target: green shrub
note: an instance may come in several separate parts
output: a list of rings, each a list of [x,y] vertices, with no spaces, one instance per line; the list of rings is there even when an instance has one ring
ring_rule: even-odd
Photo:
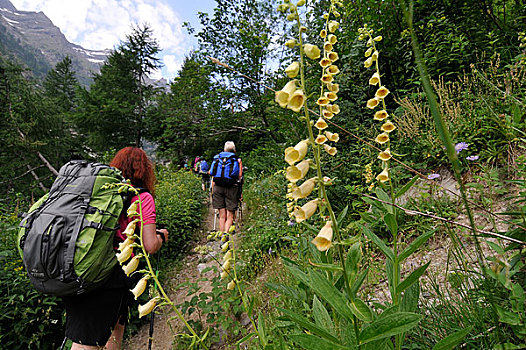
[[[0,302],[2,309],[0,316],[0,340],[1,348],[17,350],[18,349],[37,349],[46,350],[58,349],[64,338],[63,323],[63,308],[60,304],[59,298],[44,295],[36,291],[31,285],[24,268],[16,247],[16,216],[7,217],[3,216],[0,221]]]
[[[156,190],[156,204],[157,220],[158,224],[165,227],[170,233],[168,244],[162,251],[163,256],[168,256],[175,258],[183,254],[187,249],[193,237],[194,230],[200,225],[205,195],[201,188],[201,179],[193,173],[183,170],[175,172],[165,168],[158,170],[158,184]]]

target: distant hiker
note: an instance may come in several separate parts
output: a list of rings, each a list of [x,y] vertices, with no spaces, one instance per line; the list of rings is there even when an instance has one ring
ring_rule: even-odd
[[[209,170],[209,166],[205,159],[201,157],[200,156],[200,161],[198,167],[198,172],[202,179],[202,190],[206,192],[210,179]]]
[[[124,331],[129,311],[129,307],[133,301],[133,296],[130,291],[141,276],[138,274],[127,277],[121,266],[117,265],[113,270],[108,280],[100,287],[93,291],[78,295],[64,297],[66,312],[66,337],[73,341],[72,350],[89,349],[100,349],[105,345],[104,349],[121,349]],[[135,147],[127,147],[120,150],[111,161],[110,165],[120,170],[125,178],[130,180],[132,185],[139,189],[144,223],[143,230],[143,242],[145,250],[151,254],[159,250],[164,242],[169,238],[167,229],[156,230],[156,212],[153,194],[156,179],[154,173],[153,165],[143,150]],[[114,238],[114,249],[127,237],[122,233],[132,219],[128,217],[126,204],[119,219],[119,226]],[[133,196],[130,203],[135,202],[139,197]]]
[[[200,161],[200,157],[198,156],[196,156],[192,163],[192,169],[194,173],[198,174],[198,168]]]
[[[210,174],[213,178],[212,191],[212,205],[214,209],[218,209],[219,213],[219,231],[224,232],[230,229],[234,219],[234,214],[238,207],[239,199],[238,195],[239,191],[239,185],[238,181],[242,176],[242,165],[240,159],[235,155],[236,150],[234,142],[228,140],[224,146],[224,151],[216,155],[213,160],[210,170]]]

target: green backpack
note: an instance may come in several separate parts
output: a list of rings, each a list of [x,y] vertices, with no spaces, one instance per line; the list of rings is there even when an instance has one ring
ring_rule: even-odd
[[[18,248],[30,280],[36,289],[47,294],[59,296],[77,295],[94,289],[104,283],[118,262],[113,247],[115,233],[118,226],[118,219],[123,209],[126,194],[119,193],[119,185],[109,189],[103,185],[122,183],[124,179],[119,170],[104,164],[81,161],[71,161],[61,168],[58,176],[48,194],[38,200],[22,218],[18,234]]]

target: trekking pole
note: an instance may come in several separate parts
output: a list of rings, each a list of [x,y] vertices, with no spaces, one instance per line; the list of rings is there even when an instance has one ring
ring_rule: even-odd
[[[148,350],[151,350],[153,339],[154,326],[155,316],[155,311],[154,309],[151,313],[151,315],[150,326],[149,331]],[[155,272],[157,278],[159,274],[160,256],[161,254],[160,249],[157,253],[157,262],[156,270]],[[154,286],[154,291],[157,290],[157,283],[155,283]]]
[[[214,209],[214,218],[213,231],[216,231],[216,227],[217,215],[217,210]]]

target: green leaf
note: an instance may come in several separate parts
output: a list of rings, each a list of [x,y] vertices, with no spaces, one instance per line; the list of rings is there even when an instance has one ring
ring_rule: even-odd
[[[357,225],[362,232],[380,249],[389,260],[394,261],[394,254],[392,250],[375,234],[367,227],[363,225],[359,224],[357,224]]]
[[[404,261],[406,259],[414,252],[433,235],[436,230],[437,229],[433,229],[418,237],[401,253],[399,255],[398,259],[400,263]]]
[[[511,343],[505,343],[501,344],[498,344],[493,347],[493,350],[516,350],[525,349],[526,347],[526,345],[524,344],[520,344],[516,345]]]
[[[518,314],[508,311],[497,305],[495,305],[496,310],[499,317],[499,321],[511,325],[519,325],[520,323],[520,318]]]
[[[360,288],[364,281],[366,277],[369,270],[370,269],[365,269],[359,274],[353,283],[351,287],[351,293],[353,294],[353,298],[354,297]]]
[[[354,319],[353,318],[353,313],[350,308],[348,304],[347,300],[341,292],[337,289],[323,276],[319,273],[315,271],[310,271],[309,278],[309,285],[318,296],[326,301],[336,312],[350,320]]]
[[[314,263],[311,261],[309,261],[309,264],[314,267],[322,270],[335,272],[338,271],[343,271],[343,269],[341,265],[330,264],[324,263]]]
[[[376,340],[396,335],[407,331],[416,326],[422,318],[422,315],[406,312],[399,312],[390,315],[384,318],[380,318],[364,328],[361,332],[359,338],[360,344],[364,344]]]
[[[350,282],[351,281],[355,278],[354,277],[358,272],[358,267],[362,257],[361,244],[361,242],[358,242],[349,248],[347,255],[346,264],[348,274],[348,278]]]
[[[384,190],[379,187],[377,187],[375,192],[376,192],[378,198],[385,202],[390,203],[392,202],[392,200],[389,196]],[[392,214],[394,213],[394,209],[392,205],[384,203],[382,203],[383,207],[390,213]]]
[[[285,317],[293,321],[301,327],[307,329],[308,331],[325,339],[338,343],[340,341],[336,337],[325,329],[321,327],[316,324],[311,322],[306,318],[290,310],[282,309],[283,308],[278,308],[279,311],[283,313]]]
[[[394,214],[386,214],[384,217],[384,221],[389,229],[394,238],[395,236],[396,238],[398,231],[398,227],[396,218]]]
[[[298,268],[290,265],[285,264],[285,265],[289,271],[294,277],[301,282],[302,282],[307,285],[309,285],[310,281],[309,280],[309,276],[303,272]]]
[[[348,211],[348,204],[342,211],[339,215],[337,219],[338,226],[341,227],[342,223],[346,216]]]
[[[395,194],[395,198],[398,198],[405,194],[414,184],[418,179],[419,177],[420,176],[416,175],[407,183]]]
[[[259,312],[258,315],[257,329],[259,338],[262,345],[265,346],[266,346],[267,342],[265,328],[265,324],[264,319],[261,312]]]
[[[416,281],[415,283],[406,289],[402,298],[401,305],[401,311],[410,312],[416,312],[418,308],[418,303],[420,292],[419,281]]]
[[[333,328],[334,330],[334,325],[330,316],[324,305],[321,302],[315,294],[313,300],[313,305],[312,309],[313,311],[313,316],[316,324],[324,329],[325,329],[332,333]]]
[[[495,243],[490,241],[486,241],[486,242],[497,254],[501,255],[505,255],[504,249],[502,247]]]
[[[253,332],[248,334],[247,335],[238,341],[236,343],[237,346],[257,335],[257,333]]]
[[[334,244],[344,245],[347,246],[355,244],[356,242],[360,240],[361,236],[353,236],[351,237],[346,239],[339,242],[334,242]]]
[[[373,319],[373,315],[371,310],[367,304],[360,299],[356,298],[351,301],[350,306],[351,310],[356,317],[361,320],[367,322],[371,322]]]
[[[473,326],[470,326],[447,336],[438,342],[433,348],[433,350],[449,350],[454,348],[465,338],[468,333],[472,330]]]
[[[292,341],[296,344],[307,350],[336,350],[345,349],[341,345],[331,342],[313,335],[305,334],[297,334],[289,336]]]
[[[429,262],[413,271],[409,276],[396,287],[396,291],[397,293],[401,293],[408,288],[419,279],[426,270],[430,263],[430,260]]]

